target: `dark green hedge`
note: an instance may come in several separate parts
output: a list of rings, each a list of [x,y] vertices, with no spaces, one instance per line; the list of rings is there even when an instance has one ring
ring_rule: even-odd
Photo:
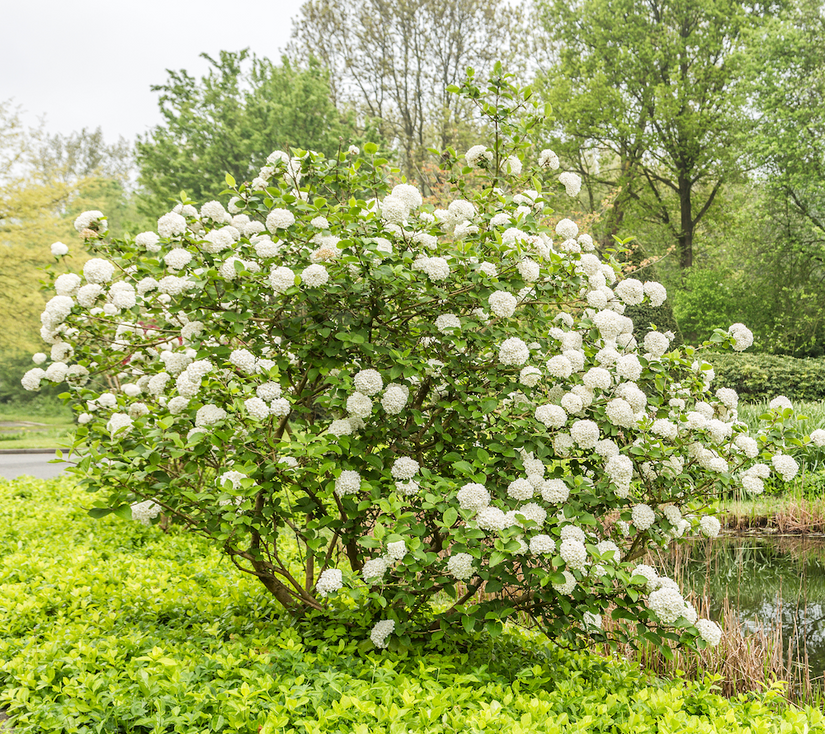
[[[825,400],[825,359],[800,359],[784,356],[754,354],[707,354],[703,357],[713,365],[716,375],[713,388],[728,387],[735,389],[741,398],[750,402],[772,399],[778,395],[784,395],[790,399],[816,401]]]
[[[647,303],[626,307],[624,315],[632,319],[634,323],[634,334],[640,344],[647,333],[655,326],[658,331],[663,332],[670,331],[674,333],[675,337],[671,343],[673,347],[680,346],[683,342],[681,333],[669,301],[667,299],[662,306],[654,307]]]

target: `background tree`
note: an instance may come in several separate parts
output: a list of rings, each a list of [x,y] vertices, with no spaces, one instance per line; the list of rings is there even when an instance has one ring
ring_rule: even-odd
[[[332,101],[327,73],[311,58],[302,69],[284,59],[279,66],[244,50],[238,52],[221,51],[217,59],[201,54],[212,66],[206,75],[198,80],[183,70],[169,72],[168,82],[151,88],[160,93],[160,108],[165,122],[137,141],[136,150],[140,174],[142,210],[155,212],[168,207],[182,189],[199,202],[215,198],[221,190],[226,172],[239,181],[252,179],[273,150],[299,146],[332,155],[336,154],[341,136],[358,141],[353,118],[340,112]]]
[[[696,228],[709,212],[724,182],[741,177],[740,142],[748,127],[742,111],[746,93],[741,83],[745,31],[762,18],[761,3],[732,0],[652,0],[643,4],[630,0],[587,0],[573,4],[559,0],[541,0],[540,7],[545,31],[557,62],[544,75],[547,94],[555,109],[561,150],[584,179],[590,202],[595,205],[606,189],[619,189],[605,233],[606,238],[620,230],[628,213],[655,224],[664,243],[675,243],[680,269],[693,265]]]
[[[301,59],[318,58],[329,71],[332,92],[337,103],[356,103],[364,116],[380,121],[382,134],[396,144],[404,173],[429,189],[433,179],[425,169],[428,148],[468,147],[476,142],[477,119],[469,102],[446,92],[446,88],[461,81],[468,65],[482,72],[491,69],[494,61],[501,60],[512,70],[525,64],[518,51],[522,24],[521,9],[502,0],[307,0],[295,22],[291,55]]]

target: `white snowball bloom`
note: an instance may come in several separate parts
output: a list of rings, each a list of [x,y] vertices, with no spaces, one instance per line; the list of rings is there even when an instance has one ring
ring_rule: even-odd
[[[114,264],[100,258],[92,258],[85,263],[83,270],[84,276],[89,283],[94,283],[99,284],[109,282],[113,277],[115,270]]]
[[[825,446],[825,430],[821,429],[817,429],[812,431],[810,435],[810,439],[814,446],[821,447]]]
[[[537,407],[534,414],[537,421],[549,428],[561,428],[565,423],[567,419],[567,415],[564,409],[560,406],[552,404],[546,404]]]
[[[651,430],[653,433],[667,439],[674,440],[678,433],[678,428],[676,424],[666,419],[657,419],[652,425]]]
[[[734,339],[733,349],[736,351],[743,351],[753,344],[753,334],[744,324],[738,323],[730,326],[728,332]]]
[[[529,359],[530,355],[529,349],[524,341],[517,337],[511,337],[504,341],[499,348],[499,360],[503,366],[518,366],[522,365]]]
[[[227,417],[227,412],[223,409],[213,404],[206,404],[197,411],[195,422],[195,427],[207,427],[215,425]]]
[[[535,282],[540,277],[540,268],[539,264],[529,258],[522,258],[517,265],[517,269],[523,279],[527,282]]]
[[[563,355],[556,355],[547,361],[546,366],[548,372],[551,376],[562,379],[569,378],[573,372],[573,366],[569,359]]]
[[[449,557],[447,563],[447,572],[458,580],[466,580],[472,577],[475,572],[473,566],[473,559],[471,555],[466,553],[456,553]]]
[[[603,340],[615,340],[624,330],[626,326],[626,318],[612,310],[599,311],[593,318],[594,323],[598,329]]]
[[[559,433],[553,439],[553,443],[554,451],[560,456],[565,457],[569,455],[575,444],[571,436],[566,433]]]
[[[113,439],[117,433],[120,437],[124,436],[130,432],[133,426],[133,419],[128,415],[124,413],[113,413],[106,426],[107,431],[109,432]]]
[[[619,454],[619,449],[615,442],[610,439],[602,439],[596,443],[594,448],[596,453],[604,458],[608,459]]]
[[[370,633],[370,637],[374,645],[378,648],[386,648],[388,645],[387,639],[393,631],[395,627],[395,622],[392,620],[382,620],[375,625]]]
[[[592,367],[583,376],[583,380],[584,386],[592,390],[600,389],[601,390],[608,390],[612,384],[612,380],[610,372],[606,369],[601,367]]]
[[[74,273],[63,273],[56,279],[54,284],[57,295],[64,296],[74,296],[80,287],[82,282],[80,276]]]
[[[477,526],[481,529],[489,531],[497,531],[510,526],[510,520],[501,509],[492,506],[488,506],[480,509],[476,517]]]
[[[329,274],[325,266],[318,264],[312,264],[303,270],[301,274],[302,283],[310,288],[317,288],[327,283],[329,279]]]
[[[367,418],[371,414],[373,405],[372,400],[361,392],[356,391],[348,397],[346,405],[347,410],[350,415],[360,418]]]
[[[569,569],[576,570],[583,570],[587,564],[588,558],[586,547],[581,541],[570,538],[562,540],[560,546],[559,553]]]
[[[520,507],[515,511],[517,515],[522,515],[527,520],[535,522],[537,526],[543,525],[547,517],[547,511],[538,504],[534,502],[530,502]],[[518,523],[524,527],[523,523]]]
[[[421,193],[414,185],[403,183],[395,186],[392,190],[391,195],[400,198],[411,209],[420,207],[423,203],[423,199]]]
[[[385,391],[381,401],[382,406],[386,412],[393,415],[401,412],[406,405],[409,395],[409,390],[405,386],[390,384]]]
[[[508,318],[513,316],[518,303],[516,298],[511,294],[505,291],[495,291],[489,296],[488,301],[492,313],[501,318]]]
[[[721,640],[722,634],[721,628],[713,621],[705,619],[699,619],[694,622],[701,638],[707,642],[711,646],[717,646]]]
[[[578,234],[578,226],[572,220],[565,218],[558,222],[555,229],[556,233],[566,239],[574,239]]]
[[[628,278],[619,282],[614,290],[617,296],[627,305],[637,305],[643,302],[644,296],[644,286],[640,281],[632,278]]]
[[[558,169],[560,164],[558,157],[551,149],[545,149],[540,152],[538,159],[538,165],[542,168],[554,170]]]
[[[488,162],[492,161],[493,156],[493,152],[487,149],[487,147],[483,145],[474,145],[465,153],[465,159],[468,166],[473,167],[478,167],[484,165]]]
[[[361,479],[360,475],[357,471],[349,470],[345,470],[336,478],[335,485],[335,491],[337,495],[342,496],[359,492],[361,488]]]
[[[339,419],[333,421],[330,425],[328,432],[337,437],[345,435],[351,435],[353,432],[353,427],[349,420],[345,419]]]
[[[734,389],[722,387],[716,390],[716,396],[728,409],[732,410],[738,408],[738,394]]]
[[[576,197],[580,193],[582,182],[581,177],[572,172],[564,172],[559,176],[559,180],[565,187],[567,195],[571,197]]]
[[[619,376],[627,380],[635,382],[641,377],[642,370],[642,366],[638,358],[635,354],[628,354],[619,358],[615,366],[616,371]]]
[[[280,229],[286,229],[295,223],[295,216],[289,211],[282,208],[275,208],[271,210],[266,219],[266,227],[269,232],[274,233]]]
[[[461,329],[461,324],[460,319],[454,314],[443,314],[436,317],[435,324],[436,328],[441,332],[446,334],[451,333],[453,329]]]
[[[669,587],[664,587],[656,590],[651,593],[648,598],[647,603],[648,608],[655,613],[663,624],[669,625],[674,623],[680,617],[684,616],[687,611],[685,602],[679,590]]]
[[[571,436],[578,446],[583,449],[590,449],[594,448],[599,438],[599,428],[598,424],[591,420],[578,420],[573,423],[570,430]]]
[[[576,580],[572,573],[566,570],[562,572],[566,580],[561,584],[553,582],[552,585],[555,590],[560,594],[565,595],[571,595],[576,586]]]
[[[374,585],[382,582],[388,566],[386,559],[382,558],[374,558],[366,561],[362,568],[362,576],[365,582],[369,585]]]
[[[132,519],[146,526],[150,526],[152,521],[161,511],[161,506],[152,500],[147,500],[142,502],[131,505]]]
[[[648,590],[651,591],[657,589],[659,577],[655,569],[648,565],[644,564],[638,564],[632,571],[631,576],[643,576],[646,580],[646,585]]]
[[[357,391],[366,395],[373,395],[379,392],[383,389],[383,381],[379,372],[373,369],[360,370],[354,377],[353,382],[354,386]]]
[[[409,457],[399,457],[394,463],[391,469],[391,475],[397,480],[411,480],[418,472],[421,464]]]
[[[504,172],[517,176],[522,173],[523,165],[520,159],[517,156],[513,155],[507,158],[504,162]]]
[[[538,555],[549,554],[555,552],[556,543],[549,535],[543,534],[539,534],[532,537],[529,542],[529,548],[531,554]]]
[[[707,537],[717,537],[722,526],[717,518],[707,515],[701,518],[699,523],[700,531]]]
[[[291,411],[291,406],[286,398],[279,398],[270,402],[270,414],[277,417],[287,416]]]
[[[405,223],[409,215],[409,206],[402,198],[388,194],[383,200],[380,205],[381,216],[384,221],[391,224],[401,224]]]
[[[264,420],[269,417],[270,413],[269,406],[261,399],[257,397],[253,397],[244,401],[244,404],[248,413],[256,420]]]
[[[799,469],[799,465],[793,457],[781,453],[777,453],[772,458],[772,463],[775,470],[782,478],[786,482],[791,481],[796,475]]]
[[[490,502],[490,494],[482,484],[476,483],[468,483],[461,488],[457,494],[457,499],[461,508],[466,510],[477,511],[482,509],[488,506]]]
[[[269,276],[269,281],[271,286],[276,293],[284,293],[295,284],[295,273],[290,269],[283,266],[273,266]]]
[[[625,400],[621,398],[614,398],[607,403],[606,408],[606,414],[611,423],[617,426],[630,428],[635,427],[637,423],[635,414],[630,404]]]
[[[393,561],[400,561],[405,557],[408,551],[404,540],[387,543],[387,550],[386,559]]]
[[[622,555],[621,551],[617,545],[611,541],[605,540],[598,543],[596,547],[599,553],[603,555],[608,553],[612,553],[611,559],[613,562],[617,562],[621,561]]]
[[[792,402],[786,397],[781,395],[776,397],[769,402],[769,408],[772,410],[780,410],[793,409]]]
[[[107,224],[105,215],[101,212],[96,210],[82,212],[76,219],[74,223],[76,231],[82,234],[84,230],[88,229],[94,224],[98,226],[98,231],[103,232],[107,231]]]
[[[50,247],[50,251],[54,257],[61,257],[68,254],[69,250],[68,246],[63,243],[58,241],[53,243]]]
[[[341,570],[337,569],[325,569],[320,575],[316,584],[316,591],[320,597],[325,597],[339,590],[343,587],[343,575]]]
[[[670,345],[670,340],[662,332],[654,331],[650,331],[645,335],[643,344],[646,351],[653,357],[660,357],[666,353]]]
[[[437,282],[446,279],[450,273],[450,268],[448,263],[444,258],[438,257],[427,257],[422,264],[421,268],[432,282]]]
[[[646,282],[643,288],[645,293],[648,297],[652,306],[657,307],[661,306],[667,298],[666,288],[658,282]]]
[[[231,352],[229,359],[230,363],[235,366],[243,372],[247,374],[254,374],[256,370],[257,359],[249,350],[241,348],[243,349],[236,349]]]
[[[69,367],[65,363],[58,361],[53,363],[46,369],[44,378],[55,383],[61,383],[65,378]]]
[[[568,413],[572,415],[580,413],[584,407],[584,402],[580,396],[573,392],[568,392],[560,400],[561,407]],[[571,434],[573,434],[573,430],[571,428]],[[576,438],[574,434],[574,440]]]
[[[652,526],[655,520],[655,514],[653,510],[649,505],[642,503],[633,506],[631,513],[633,525],[639,530],[642,531],[647,529]]]
[[[186,219],[178,213],[170,212],[158,219],[158,232],[161,238],[168,238],[183,234],[186,230]]]
[[[569,494],[569,489],[566,483],[560,479],[549,479],[544,482],[540,489],[542,497],[546,502],[553,504],[561,504],[567,501]]]
[[[534,490],[532,485],[527,479],[519,478],[509,484],[507,492],[508,496],[519,501],[524,501],[532,498]]]
[[[163,259],[165,263],[170,270],[180,270],[190,263],[192,259],[192,255],[188,250],[181,248],[175,248],[165,255]]]

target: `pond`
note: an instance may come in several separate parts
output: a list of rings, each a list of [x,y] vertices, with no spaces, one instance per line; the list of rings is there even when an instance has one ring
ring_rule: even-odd
[[[726,536],[710,540],[698,541],[675,548],[658,558],[658,567],[680,581],[684,588],[708,599],[711,618],[720,621],[726,603],[746,630],[752,630],[758,625],[769,628],[781,624],[784,650],[802,663],[807,658],[811,678],[822,678],[825,667],[825,539],[794,536]]]

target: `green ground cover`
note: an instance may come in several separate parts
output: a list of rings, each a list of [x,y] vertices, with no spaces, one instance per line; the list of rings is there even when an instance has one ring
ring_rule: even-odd
[[[55,399],[23,402],[0,403],[0,449],[43,448],[54,448],[70,444],[75,425],[71,411]]]
[[[782,732],[825,731],[820,711],[789,707],[776,691],[729,700],[716,695],[712,679],[699,683],[655,680],[627,662],[560,650],[511,628],[497,640],[462,637],[429,641],[412,650],[358,650],[367,633],[309,619],[298,622],[284,617],[256,581],[243,577],[208,544],[173,529],[169,534],[112,516],[94,521],[83,511],[90,498],[66,479],[49,481],[0,481],[0,702],[14,718],[15,732],[250,732],[302,734],[507,731],[520,732]]]

